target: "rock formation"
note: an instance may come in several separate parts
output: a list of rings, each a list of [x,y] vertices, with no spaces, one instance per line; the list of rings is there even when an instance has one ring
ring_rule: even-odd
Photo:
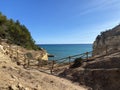
[[[66,78],[71,80],[75,82],[79,82],[79,84],[85,85],[90,87],[91,89],[89,90],[120,90],[120,84],[119,86],[120,80],[120,25],[119,25],[112,29],[101,33],[101,35],[98,35],[93,45],[93,56],[95,57],[90,60],[84,61],[80,67],[74,68],[70,68],[65,70],[61,73],[59,75]]]
[[[37,60],[35,61],[40,60],[48,60],[48,58],[47,53],[44,49],[35,51],[36,50],[28,50],[20,46],[13,44],[9,44],[5,42],[1,42],[0,49],[1,52],[8,56],[13,60],[11,61],[18,62],[20,63],[18,64],[24,64],[25,59],[29,58],[27,59]],[[26,55],[29,54],[29,56]]]
[[[119,50],[120,50],[120,25],[117,26],[112,29],[108,30],[104,32],[103,33],[102,31],[100,36],[99,34],[94,42],[93,47],[93,55],[97,55],[104,54],[111,52],[113,52]]]

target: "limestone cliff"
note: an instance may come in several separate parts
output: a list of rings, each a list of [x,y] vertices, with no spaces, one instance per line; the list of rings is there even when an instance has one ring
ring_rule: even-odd
[[[28,50],[20,46],[13,44],[9,44],[5,42],[1,42],[0,47],[0,51],[11,58],[12,60],[12,61],[16,62],[20,62],[18,63],[23,65],[25,63],[25,59],[30,59],[35,61],[36,59],[36,61],[39,60],[48,60],[47,52],[43,49],[39,50]]]
[[[66,78],[71,80],[75,82],[79,82],[80,84],[85,85],[91,88],[89,89],[92,90],[120,90],[120,84],[119,86],[120,80],[120,25],[119,25],[112,29],[101,33],[101,35],[98,35],[93,45],[93,57],[90,59],[86,61],[87,60],[83,60],[82,65],[80,67],[74,68],[70,68],[66,69],[61,73],[59,75]]]
[[[99,34],[94,42],[93,47],[93,55],[97,55],[104,54],[109,52],[113,52],[119,50],[120,50],[120,25],[117,26],[112,29],[108,30],[104,32],[103,33],[102,31],[100,36]]]

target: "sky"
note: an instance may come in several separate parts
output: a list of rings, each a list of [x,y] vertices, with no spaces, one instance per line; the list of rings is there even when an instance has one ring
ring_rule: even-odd
[[[18,20],[28,28],[33,38],[36,42],[36,44],[80,44],[93,43],[96,37],[101,32],[110,29],[119,24],[120,24],[120,0],[0,0],[0,11],[10,19],[11,18],[14,20]]]

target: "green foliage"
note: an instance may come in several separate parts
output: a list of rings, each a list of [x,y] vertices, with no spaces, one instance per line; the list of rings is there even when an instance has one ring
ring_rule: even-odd
[[[74,61],[73,65],[70,66],[70,68],[76,68],[81,66],[82,62],[82,58],[76,58]]]
[[[6,16],[3,16],[1,12],[0,15],[0,25],[4,24],[5,23],[7,19],[6,20]]]
[[[106,30],[100,33],[100,35],[98,35],[96,39],[99,41],[102,37],[103,40],[107,38],[107,37],[118,36],[120,35],[120,24],[114,27],[114,28]]]
[[[7,39],[9,43],[16,44],[28,49],[33,49],[37,50],[40,49],[36,44],[35,46],[35,42],[31,36],[30,32],[29,31],[26,27],[26,26],[20,24],[20,22],[18,21],[19,20],[15,21],[11,19],[7,19],[6,16],[2,15],[2,13],[0,13],[0,38],[5,39]]]

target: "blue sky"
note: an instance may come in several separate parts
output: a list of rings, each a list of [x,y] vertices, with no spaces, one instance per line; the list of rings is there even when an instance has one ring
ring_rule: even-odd
[[[33,38],[36,42],[38,44],[65,44],[70,43],[74,44],[83,43],[93,43],[93,42],[98,34],[102,31],[112,28],[120,23],[120,0],[0,0],[0,11],[9,18],[11,18],[15,20],[18,20],[28,28]]]

